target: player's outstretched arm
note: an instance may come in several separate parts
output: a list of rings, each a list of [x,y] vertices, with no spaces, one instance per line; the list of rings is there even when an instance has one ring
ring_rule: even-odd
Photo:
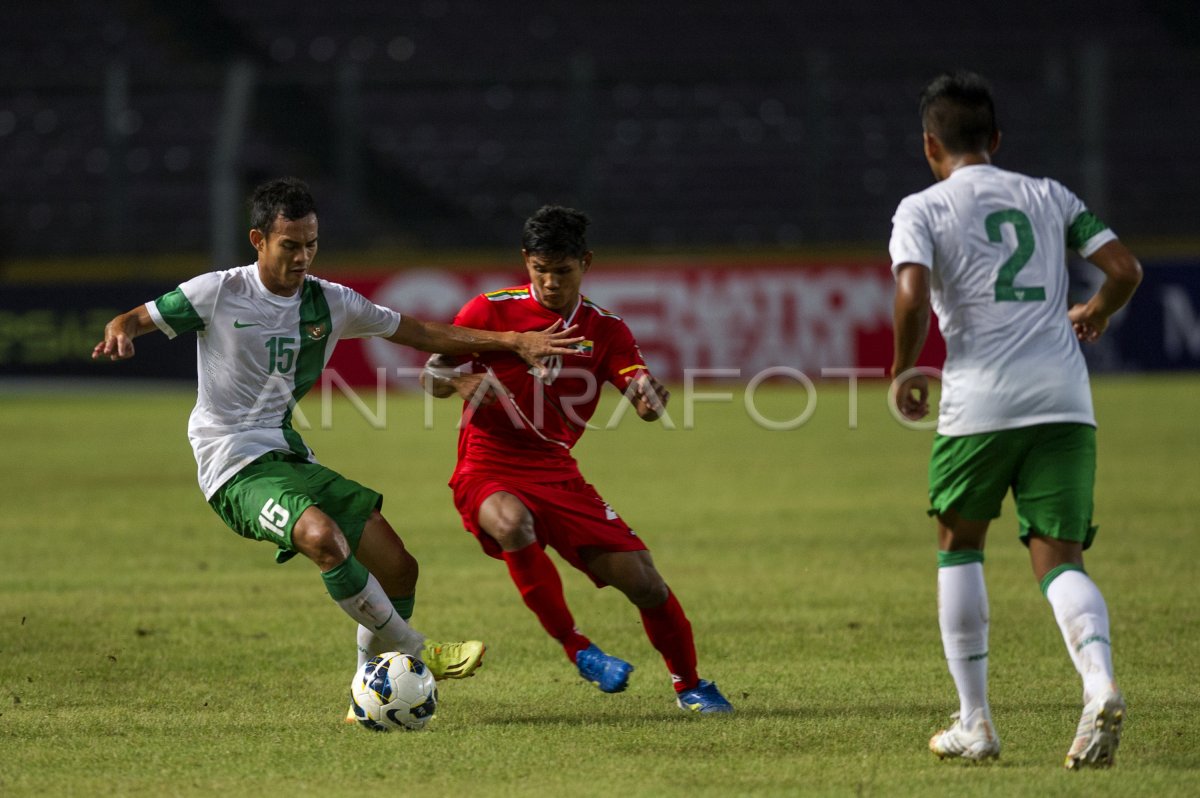
[[[915,367],[927,337],[931,314],[929,269],[921,264],[904,263],[897,270],[894,309],[894,355],[891,373],[893,378],[892,395],[897,408],[907,419],[918,420],[928,414],[928,380],[923,374],[905,374]],[[895,382],[902,375],[902,380]]]
[[[584,339],[575,335],[577,326],[561,329],[562,322],[557,322],[545,330],[524,332],[494,332],[435,322],[428,322],[404,315],[397,329],[387,340],[426,352],[449,355],[461,355],[489,351],[511,351],[531,365],[539,366],[542,358],[557,355],[571,355],[574,351],[570,346]]]
[[[93,360],[107,357],[113,361],[131,358],[135,353],[133,338],[157,329],[145,305],[141,305],[125,313],[118,315],[105,325],[104,339],[95,346],[92,353]]]
[[[1078,340],[1089,343],[1096,341],[1107,328],[1109,318],[1130,300],[1142,279],[1142,267],[1134,254],[1117,239],[1106,243],[1087,259],[1105,273],[1105,279],[1095,295],[1086,302],[1078,304],[1069,309],[1068,314]]]

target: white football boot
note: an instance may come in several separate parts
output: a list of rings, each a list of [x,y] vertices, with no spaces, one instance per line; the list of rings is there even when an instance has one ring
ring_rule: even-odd
[[[1122,695],[1113,687],[1088,702],[1083,710],[1074,741],[1066,757],[1065,765],[1066,769],[1079,769],[1087,767],[1107,767],[1113,764],[1121,733],[1126,707]]]
[[[973,710],[965,721],[956,713],[952,716],[955,722],[947,729],[940,731],[930,738],[929,749],[940,758],[956,757],[974,761],[980,761],[999,757],[1000,743],[995,731],[989,714],[983,709]]]

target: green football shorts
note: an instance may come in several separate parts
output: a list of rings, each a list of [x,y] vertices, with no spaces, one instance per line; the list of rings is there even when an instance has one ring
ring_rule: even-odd
[[[963,436],[935,436],[929,469],[931,516],[953,509],[964,519],[982,521],[999,517],[1003,498],[1011,487],[1016,507],[1022,541],[1027,545],[1030,534],[1083,543],[1083,549],[1090,547],[1096,532],[1092,519],[1096,456],[1095,427],[1077,423],[1058,423]]]
[[[296,555],[291,536],[295,523],[308,507],[315,505],[335,520],[348,542],[352,552],[356,552],[365,524],[372,511],[382,507],[382,495],[333,471],[290,452],[272,451],[258,458],[238,472],[213,495],[208,503],[228,526],[243,537],[271,542],[277,545],[276,560],[281,563]]]

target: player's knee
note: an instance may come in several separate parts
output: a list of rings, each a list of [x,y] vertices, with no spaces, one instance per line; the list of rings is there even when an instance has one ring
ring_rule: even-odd
[[[526,511],[506,511],[497,514],[487,531],[500,545],[504,549],[510,551],[522,548],[534,542],[536,538],[534,533],[532,517]]]
[[[331,518],[322,514],[314,518],[303,517],[296,523],[292,533],[292,547],[324,569],[340,563],[349,555],[349,547],[341,530]]]
[[[670,594],[669,589],[664,580],[655,571],[644,575],[630,586],[625,592],[631,603],[640,608],[648,609],[660,606],[668,600]]]

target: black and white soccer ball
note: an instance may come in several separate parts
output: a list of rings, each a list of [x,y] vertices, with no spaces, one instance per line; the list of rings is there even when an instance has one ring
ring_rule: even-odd
[[[353,678],[350,691],[352,708],[358,722],[373,731],[421,730],[435,714],[438,698],[435,679],[429,669],[419,660],[407,654],[396,652],[387,652],[374,657],[363,664]]]

